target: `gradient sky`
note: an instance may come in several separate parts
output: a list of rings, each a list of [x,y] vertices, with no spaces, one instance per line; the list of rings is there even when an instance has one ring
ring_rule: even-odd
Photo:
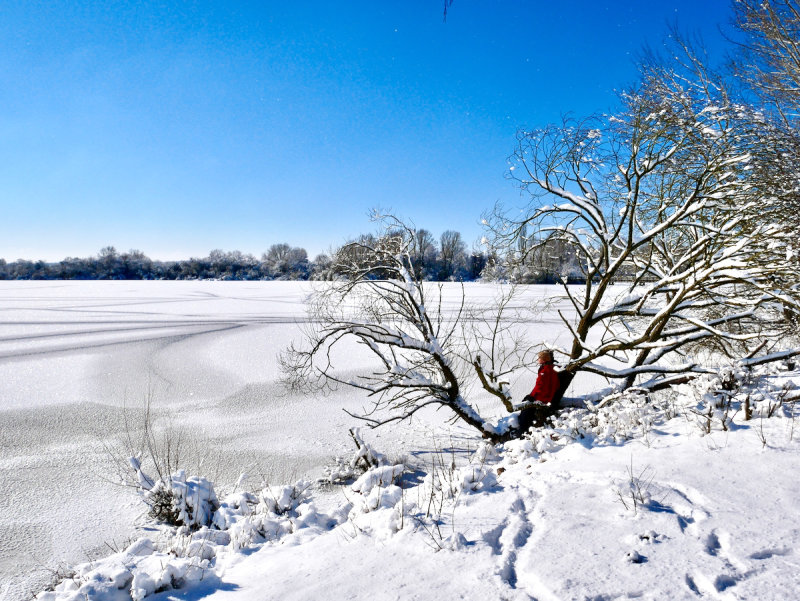
[[[460,230],[469,246],[480,237],[480,216],[497,202],[520,203],[519,192],[503,177],[517,128],[543,126],[568,111],[581,115],[613,108],[618,90],[635,81],[634,59],[645,44],[658,48],[671,23],[702,36],[710,50],[719,49],[730,17],[729,0],[668,0],[649,2],[455,0],[443,24],[441,0],[154,2],[2,0],[0,16],[0,257],[54,260],[95,255],[103,246],[141,250],[155,260],[205,256],[214,248],[260,254],[277,242],[306,247],[311,257],[373,228],[366,215],[371,207],[389,209],[438,235],[446,229]]]

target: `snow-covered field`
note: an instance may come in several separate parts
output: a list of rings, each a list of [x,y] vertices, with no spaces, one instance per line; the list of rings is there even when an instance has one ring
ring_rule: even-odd
[[[101,558],[83,566],[46,599],[220,599],[224,600],[279,599],[796,599],[800,593],[800,480],[800,423],[796,428],[793,405],[784,405],[762,420],[783,390],[800,382],[796,372],[769,373],[750,394],[756,419],[745,422],[740,411],[727,426],[715,415],[710,433],[702,432],[703,418],[693,412],[707,401],[703,386],[686,386],[661,400],[661,409],[634,397],[607,410],[573,415],[555,429],[494,449],[484,445],[472,430],[445,424],[448,415],[431,414],[409,426],[363,433],[368,442],[390,460],[347,486],[281,488],[302,478],[315,479],[334,455],[353,454],[346,428],[355,424],[340,408],[359,409],[365,399],[349,390],[327,398],[286,397],[279,389],[276,353],[300,333],[307,284],[195,282],[0,282],[0,479],[0,599],[19,599],[49,578],[39,567]],[[187,430],[198,441],[188,476],[205,476],[215,481],[222,506],[214,518],[222,531],[202,529],[193,535],[170,537],[167,529],[155,530],[142,517],[143,506],[132,490],[109,485],[108,447],[124,432],[124,411],[135,419],[148,396],[159,420]],[[558,343],[553,312],[530,324],[532,339]],[[473,285],[466,292],[475,303],[493,298],[493,286]],[[250,498],[230,486],[242,471],[249,473]],[[521,396],[531,388],[533,373],[511,385]],[[528,300],[554,294],[555,288],[529,287]],[[573,393],[586,392],[593,383],[577,381]],[[396,463],[404,458],[406,474],[398,480]]]
[[[0,593],[12,600],[50,580],[52,571],[63,563],[73,564],[106,553],[127,541],[143,508],[133,491],[109,484],[109,451],[125,433],[124,411],[136,422],[148,397],[157,416],[188,432],[188,439],[198,447],[191,463],[203,462],[203,474],[220,483],[235,482],[241,471],[277,483],[287,483],[300,476],[316,477],[333,456],[351,450],[347,429],[355,423],[341,409],[359,410],[364,397],[349,390],[328,398],[288,397],[281,392],[276,354],[298,335],[305,316],[303,300],[310,290],[309,284],[282,282],[19,282],[0,282],[0,566]],[[409,437],[428,437],[424,427],[381,431],[376,438],[390,447]],[[492,299],[496,291],[492,286],[472,285],[467,292],[476,303]],[[555,291],[539,287],[529,293],[537,298]],[[461,293],[458,286],[449,287],[454,299]],[[533,376],[519,387],[530,389]]]

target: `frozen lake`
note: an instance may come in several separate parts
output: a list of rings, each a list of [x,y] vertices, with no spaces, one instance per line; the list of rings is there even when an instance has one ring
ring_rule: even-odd
[[[75,563],[126,542],[144,508],[130,489],[113,485],[108,447],[116,448],[126,430],[124,415],[134,422],[139,419],[148,398],[158,420],[186,432],[191,459],[205,475],[221,484],[234,482],[241,471],[281,484],[303,476],[315,477],[332,457],[352,450],[347,429],[356,424],[341,408],[357,411],[365,404],[364,396],[352,390],[317,398],[285,395],[280,388],[277,353],[300,336],[305,314],[303,302],[312,284],[280,282],[0,282],[0,598],[17,599],[27,588],[40,586],[60,562]],[[412,429],[397,427],[369,434],[383,451],[419,442],[420,426]],[[553,311],[531,324],[531,336],[553,344],[557,317]],[[474,283],[465,287],[468,299],[477,304],[490,302],[498,288]],[[558,294],[557,288],[535,286],[524,291],[530,301]],[[536,377],[532,374],[511,385],[520,396],[528,392]],[[462,288],[456,284],[445,287],[456,306]],[[432,428],[450,415],[433,416]]]

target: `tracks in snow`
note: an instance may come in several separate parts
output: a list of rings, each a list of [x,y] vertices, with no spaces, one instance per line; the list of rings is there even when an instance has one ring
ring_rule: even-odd
[[[502,522],[494,528],[483,533],[482,539],[491,549],[496,558],[495,569],[499,591],[498,599],[505,601],[514,601],[549,600],[555,598],[546,589],[536,574],[525,571],[520,557],[533,542],[536,526],[531,516],[536,515],[536,507],[542,498],[537,492],[520,486],[515,492],[513,500],[508,507],[508,514]]]
[[[793,551],[788,548],[774,548],[755,552],[744,558],[738,556],[734,550],[733,537],[728,531],[715,526],[715,509],[712,503],[697,491],[676,483],[656,483],[668,492],[673,501],[670,505],[661,505],[659,510],[674,514],[681,534],[695,540],[704,559],[698,563],[700,567],[691,568],[684,574],[684,582],[689,592],[700,598],[724,600],[744,598],[734,589],[751,578],[763,573],[767,568],[762,564],[754,563],[778,556],[790,555]]]
[[[794,552],[794,546],[765,545],[763,550],[752,549],[747,540],[736,541],[737,526],[742,520],[730,520],[731,506],[706,497],[698,490],[677,482],[653,480],[651,490],[653,500],[642,505],[637,515],[621,513],[619,503],[608,491],[611,473],[575,472],[565,473],[537,472],[528,480],[502,482],[507,491],[499,517],[492,528],[481,533],[483,541],[492,552],[499,599],[518,601],[551,601],[568,599],[578,591],[591,592],[598,599],[625,599],[643,595],[642,583],[662,579],[664,590],[686,599],[696,598],[726,601],[751,597],[755,591],[774,590],[776,599],[795,599],[781,594],[782,588],[791,587],[790,582],[777,580],[778,574],[785,573]],[[605,543],[599,547],[593,546],[590,540],[596,533]],[[599,548],[608,565],[593,559]],[[568,561],[582,558],[590,560],[586,565]],[[587,502],[575,506],[571,500],[579,498]],[[569,566],[560,571],[555,566]]]
[[[493,546],[500,559],[497,573],[504,582],[511,588],[516,590],[518,581],[516,567],[518,550],[525,546],[533,530],[533,527],[528,517],[528,509],[522,497],[518,496],[511,506],[511,514],[504,522]]]

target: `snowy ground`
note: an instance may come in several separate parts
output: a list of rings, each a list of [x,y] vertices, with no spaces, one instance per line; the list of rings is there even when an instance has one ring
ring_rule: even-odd
[[[358,410],[364,398],[349,391],[329,398],[303,398],[282,395],[278,385],[276,354],[298,335],[305,316],[302,300],[310,290],[309,284],[264,282],[0,282],[0,586],[0,598],[15,599],[42,586],[60,564],[74,564],[124,545],[143,507],[132,491],[108,483],[108,447],[124,435],[123,411],[136,421],[148,396],[157,416],[186,431],[198,446],[191,463],[203,462],[203,474],[219,483],[234,483],[241,470],[276,483],[288,483],[303,475],[314,478],[331,458],[352,448],[346,431],[354,423],[341,409]],[[374,440],[380,448],[412,451],[430,447],[431,437],[425,427],[382,431]],[[497,291],[493,286],[469,285],[466,294],[477,303],[489,301]],[[533,325],[535,338],[549,340],[556,314],[550,313]],[[528,296],[539,299],[555,292],[555,288],[531,287]],[[515,384],[523,395],[532,386],[533,375]],[[433,415],[431,428],[450,416]],[[447,288],[455,303],[460,287]]]
[[[387,463],[340,487],[338,497],[313,487],[293,499],[290,488],[256,493],[246,505],[241,494],[224,498],[215,529],[175,535],[153,530],[127,549],[101,561],[79,566],[75,575],[38,599],[48,601],[139,599],[226,601],[334,599],[406,600],[461,599],[553,600],[672,599],[746,599],[795,600],[800,590],[800,550],[798,456],[800,449],[795,407],[785,405],[766,418],[784,382],[798,383],[799,373],[772,375],[762,384],[764,400],[756,403],[754,419],[746,422],[739,414],[722,429],[722,413],[714,416],[710,434],[694,410],[702,405],[703,390],[686,389],[655,404],[634,398],[604,410],[575,413],[525,439],[494,448],[482,445],[467,462],[451,468],[449,448],[420,463],[413,458],[403,467]]]
[[[798,467],[798,440],[789,441],[789,426],[784,419],[767,425],[768,449],[750,428],[704,438],[681,417],[651,431],[649,447],[640,441],[589,448],[577,442],[513,462],[511,452],[492,466],[498,485],[481,492],[464,492],[444,525],[445,549],[434,551],[434,538],[418,529],[412,534],[399,533],[387,538],[357,532],[350,523],[305,542],[266,545],[252,555],[232,557],[230,567],[223,570],[218,592],[201,598],[214,601],[322,599],[333,589],[338,599],[536,599],[541,601],[599,599],[797,599],[800,592],[800,528],[798,503],[800,483],[794,476]],[[622,503],[617,491],[628,494],[631,462],[635,478],[643,473],[646,505],[635,512]],[[182,598],[163,594],[162,599]]]
[[[710,434],[703,431],[706,390],[699,383],[662,398],[658,407],[635,398],[606,410],[574,415],[551,430],[492,450],[468,429],[445,424],[440,414],[410,427],[363,433],[370,445],[390,456],[388,463],[345,485],[282,487],[304,476],[314,478],[333,455],[353,452],[345,430],[353,424],[340,407],[358,408],[363,400],[347,392],[328,399],[279,397],[274,353],[298,333],[306,285],[267,283],[0,283],[0,401],[3,407],[0,470],[4,489],[0,499],[1,599],[17,599],[39,581],[26,575],[40,562],[52,567],[59,559],[74,564],[94,556],[41,601],[142,599],[264,600],[281,599],[649,599],[797,599],[800,591],[800,480],[800,425],[793,405],[783,405],[766,418],[784,386],[800,385],[798,372],[775,372],[737,398],[735,408],[748,393],[755,407],[754,419],[746,422],[741,409],[723,431],[720,411],[714,415]],[[134,493],[103,482],[107,459],[99,438],[112,439],[120,430],[121,408],[143,398],[150,387],[159,414],[199,435],[209,453],[205,464],[186,475],[213,478],[223,507],[215,513],[215,529],[183,534],[145,522]],[[552,313],[530,327],[533,336],[553,342]],[[250,472],[249,495],[230,489],[240,469]],[[469,287],[472,299],[492,298],[492,286]],[[532,377],[512,385],[524,393],[532,386]],[[530,287],[529,295],[547,295],[553,289]]]

